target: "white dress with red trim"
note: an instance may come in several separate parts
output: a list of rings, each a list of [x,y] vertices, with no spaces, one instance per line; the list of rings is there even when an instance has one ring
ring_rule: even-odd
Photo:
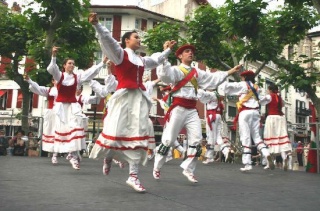
[[[47,69],[48,71],[58,83],[57,86],[58,92],[58,96],[54,105],[53,109],[56,115],[55,122],[54,152],[61,153],[66,153],[70,152],[79,151],[86,148],[85,137],[85,133],[83,125],[83,118],[85,118],[80,105],[76,99],[76,89],[80,87],[83,82],[92,80],[94,76],[98,74],[103,65],[103,63],[98,64],[93,66],[85,71],[76,74],[74,73],[61,72],[58,67],[56,63],[56,59],[57,58],[53,57]]]
[[[97,96],[85,96],[81,94],[79,95],[77,95],[76,98],[77,101],[80,105],[83,110],[83,105],[88,104],[94,104],[96,105],[100,103],[100,101],[101,97]],[[83,127],[86,135],[88,131],[88,127],[89,119],[85,114],[82,120],[82,124],[81,127]],[[86,139],[86,137],[83,138]]]
[[[104,120],[104,127],[93,148],[89,157],[95,159],[100,157],[115,158],[120,161],[126,161],[133,165],[139,163],[146,164],[147,160],[147,155],[149,132],[148,126],[149,112],[151,105],[151,101],[145,92],[145,88],[142,83],[142,77],[145,68],[154,68],[164,61],[170,53],[170,48],[156,57],[140,57],[132,50],[128,48],[122,49],[106,28],[99,24],[95,26],[103,53],[115,64],[115,75],[117,76],[118,84],[117,90],[108,101],[108,114]]]
[[[56,87],[49,87],[39,86],[35,81],[34,83],[31,79],[29,80],[28,80],[30,91],[36,94],[47,97],[47,109],[45,109],[43,119],[43,130],[41,143],[42,143],[41,149],[44,151],[50,152],[54,152],[54,140],[55,126],[54,128],[55,122],[55,114],[52,109],[53,107],[55,98],[58,94]]]
[[[271,154],[279,154],[282,152],[287,152],[292,151],[292,145],[287,132],[287,122],[285,117],[279,110],[278,106],[278,102],[279,98],[278,99],[277,94],[266,95],[266,97],[271,100],[267,106],[268,111],[268,115],[265,122],[264,133],[264,140],[265,144],[269,147],[269,150]]]

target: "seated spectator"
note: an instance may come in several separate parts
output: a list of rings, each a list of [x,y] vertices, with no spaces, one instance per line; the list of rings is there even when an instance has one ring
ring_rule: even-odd
[[[5,136],[4,130],[0,130],[0,156],[3,155],[7,155],[7,149],[9,146],[8,142]]]
[[[35,157],[39,156],[39,152],[38,147],[39,147],[38,140],[34,136],[33,132],[29,132],[28,135],[28,156]]]
[[[9,140],[9,146],[13,147],[13,155],[16,156],[24,156],[25,154],[25,150],[26,146],[24,138],[21,138],[25,135],[24,131],[20,130],[22,131],[17,131],[15,135],[12,139]]]

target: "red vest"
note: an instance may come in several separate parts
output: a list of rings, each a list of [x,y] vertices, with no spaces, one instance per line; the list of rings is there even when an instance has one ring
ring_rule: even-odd
[[[62,82],[64,78],[64,74],[62,74],[61,78],[57,85],[58,95],[56,101],[57,102],[69,103],[73,103],[77,102],[75,95],[76,95],[77,79],[77,75],[73,74],[74,78],[75,81],[73,85],[69,86],[64,86],[62,83]]]
[[[144,72],[144,67],[142,66],[138,66],[134,64],[129,61],[127,52],[125,50],[124,52],[124,56],[123,60],[121,64],[115,66],[115,75],[117,76],[118,84],[117,89],[125,88],[130,89],[136,89],[140,88],[143,90],[147,90],[144,86],[142,81],[142,77]]]
[[[277,94],[273,93],[271,95],[271,101],[267,106],[268,111],[268,115],[283,115],[282,111],[280,110],[279,109],[278,102],[283,100],[281,98],[281,96],[280,98]],[[282,102],[280,102],[281,104],[281,108],[282,106]]]
[[[47,107],[48,109],[52,109],[54,104],[54,100],[55,96],[52,96],[48,95],[47,100],[48,100]],[[49,94],[50,92],[52,87],[50,87],[48,91]]]

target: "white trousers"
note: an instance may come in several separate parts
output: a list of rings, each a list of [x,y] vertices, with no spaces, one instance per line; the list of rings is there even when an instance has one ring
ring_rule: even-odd
[[[210,127],[208,124],[208,122],[206,122],[206,130],[207,140],[207,144],[210,145],[206,152],[205,157],[209,159],[213,159],[214,153],[214,149],[216,142],[221,143],[222,143],[221,129],[222,125],[221,123],[222,123],[221,115],[220,114],[216,114],[216,119],[211,124],[212,129],[210,129]]]
[[[261,151],[262,155],[266,157],[270,155],[269,151],[261,138],[260,133],[259,135],[260,121],[260,114],[258,110],[245,110],[241,112],[240,111],[239,117],[239,121],[238,121],[240,138],[243,148],[242,162],[246,165],[251,165],[251,140],[254,140],[253,141],[257,147],[257,149]]]
[[[199,145],[202,139],[201,122],[196,109],[187,109],[181,106],[177,106],[171,111],[170,120],[165,125],[162,137],[162,144],[168,147],[174,146],[174,142],[175,142],[177,138],[179,133],[183,127],[187,130],[188,142],[189,146],[195,146]],[[193,173],[195,169],[196,165],[196,160],[195,155],[197,149],[188,147],[187,154],[187,159],[182,162],[181,167],[185,170],[187,170]],[[157,153],[155,156],[154,169],[159,171],[164,164],[166,157]]]

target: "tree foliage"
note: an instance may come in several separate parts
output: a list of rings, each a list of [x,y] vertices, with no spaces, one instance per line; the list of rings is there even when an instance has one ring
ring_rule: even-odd
[[[12,59],[12,63],[7,66],[6,74],[8,78],[14,80],[20,87],[23,95],[22,122],[23,129],[27,130],[28,126],[27,118],[29,111],[29,102],[30,94],[28,90],[28,85],[23,79],[22,75],[18,73],[19,68],[23,68],[20,64],[24,56],[27,56],[35,61],[37,65],[27,74],[41,85],[47,85],[50,81],[50,76],[46,70],[51,58],[51,50],[54,45],[61,47],[58,56],[58,63],[62,64],[63,58],[73,58],[79,68],[86,68],[93,59],[97,46],[94,31],[86,19],[89,12],[89,0],[77,1],[79,0],[70,0],[66,1],[60,0],[53,1],[49,0],[35,0],[30,4],[37,3],[41,5],[38,11],[32,9],[37,7],[31,7],[25,10],[23,14],[13,14],[6,8],[0,7],[0,14],[1,18],[0,27],[0,56]]]
[[[148,45],[148,51],[150,54],[163,51],[163,45],[166,41],[171,40],[175,40],[177,41],[177,45],[175,47],[183,44],[187,41],[180,36],[180,35],[182,28],[182,24],[178,22],[179,23],[175,23],[168,21],[166,22],[160,23],[155,27],[147,31],[147,33],[144,37],[143,42],[147,47]],[[175,54],[170,54],[168,60],[172,63],[176,63],[176,59],[174,55]],[[173,50],[173,53],[176,49],[177,48],[171,50]]]

